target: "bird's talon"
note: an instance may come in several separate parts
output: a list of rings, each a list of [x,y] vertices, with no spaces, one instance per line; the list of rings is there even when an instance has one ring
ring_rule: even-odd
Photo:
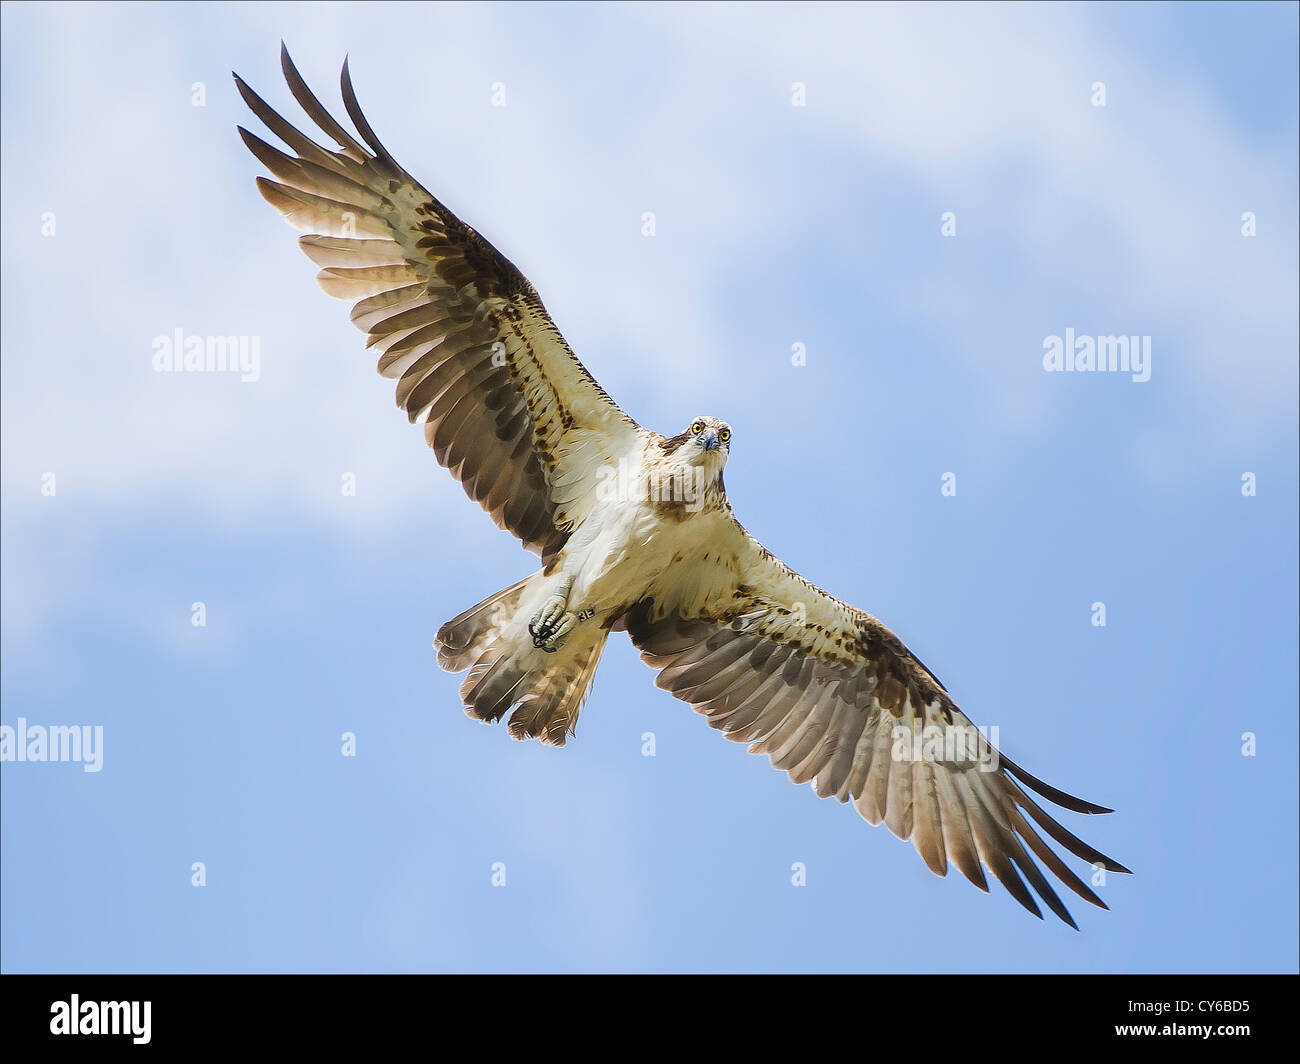
[[[565,638],[577,623],[577,617],[571,612],[565,611],[562,604],[559,611],[552,613],[550,609],[551,603],[529,622],[528,629],[534,647],[548,653],[555,653],[562,644]]]
[[[552,594],[530,621],[528,628],[534,647],[548,653],[553,653],[557,650],[563,634],[567,634],[567,629],[561,630],[566,618],[573,615],[566,613],[568,585],[564,585],[565,594]]]

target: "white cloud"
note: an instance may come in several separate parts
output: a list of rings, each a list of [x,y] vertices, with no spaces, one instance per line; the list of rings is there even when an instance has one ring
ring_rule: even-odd
[[[802,234],[803,246],[763,245],[765,224],[794,227],[809,205],[775,201],[741,144],[759,143],[775,122],[801,121],[834,158],[857,157],[863,173],[908,174],[942,202],[951,189],[979,190],[993,215],[984,222],[1061,288],[1105,292],[1117,320],[1102,327],[1174,334],[1186,347],[1157,349],[1187,387],[1178,400],[1216,406],[1228,431],[1251,432],[1294,411],[1293,359],[1296,312],[1295,208],[1288,160],[1240,137],[1199,87],[1149,72],[1117,42],[1090,40],[1088,22],[1072,9],[932,7],[751,8],[742,20],[728,6],[623,9],[593,33],[610,53],[562,78],[512,8],[395,8],[382,17],[342,7],[225,10],[240,49],[234,64],[275,106],[300,119],[277,73],[274,38],[283,30],[323,100],[337,101],[335,64],[346,48],[370,119],[401,160],[524,268],[579,354],[611,392],[645,420],[695,414],[692,393],[725,387],[732,326],[714,299],[727,270],[745,255],[847,254],[873,236],[849,229]],[[340,305],[317,291],[291,232],[254,193],[255,164],[232,130],[251,119],[231,89],[221,46],[177,48],[175,25],[88,6],[70,33],[7,18],[6,65],[39,75],[39,91],[4,94],[3,493],[9,515],[35,504],[42,471],[118,513],[165,491],[204,511],[247,512],[288,505],[325,520],[396,520],[429,495],[481,523],[399,415]],[[992,298],[1008,300],[1008,329],[1040,327],[997,282],[968,269],[895,270],[897,249],[874,245],[883,260],[872,281],[895,303],[950,336],[952,357],[989,361],[1006,350],[981,317]],[[260,336],[264,374],[258,383],[150,372],[151,339],[179,326],[190,332]],[[1012,427],[1041,424],[1052,402],[1050,389],[993,378],[987,388]],[[1083,213],[1115,237],[1110,254],[1076,253],[1055,240],[1063,214]],[[413,33],[403,53],[436,56],[436,64],[393,62],[388,19],[424,18],[430,46]],[[1268,235],[1247,241],[1235,235],[1239,208],[1259,203]],[[610,64],[644,62],[655,79],[605,80]],[[809,107],[794,119],[786,103],[792,80],[807,82]],[[357,472],[362,489],[349,511],[337,491],[342,472]],[[1087,105],[1093,78],[1109,81],[1110,107]],[[39,213],[57,211],[58,237],[39,236]],[[641,211],[657,211],[659,236],[639,236]],[[508,107],[489,106],[492,81],[507,82]],[[206,82],[208,107],[190,106],[191,82]]]

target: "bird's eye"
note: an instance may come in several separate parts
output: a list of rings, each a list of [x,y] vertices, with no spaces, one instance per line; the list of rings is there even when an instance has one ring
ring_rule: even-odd
[[[722,429],[719,433],[719,438],[723,443],[728,442],[731,437],[731,431],[728,429]]]
[[[690,431],[694,435],[699,435],[703,430],[703,423],[697,421],[691,425]]]

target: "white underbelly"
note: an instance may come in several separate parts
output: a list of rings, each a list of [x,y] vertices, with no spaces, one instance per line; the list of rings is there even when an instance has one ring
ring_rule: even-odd
[[[674,597],[696,590],[711,598],[716,589],[703,587],[717,582],[730,583],[725,569],[716,564],[700,564],[715,537],[718,514],[692,514],[684,520],[663,513],[644,503],[622,500],[602,504],[591,513],[566,544],[562,569],[573,583],[569,598],[570,609],[576,612],[592,610],[595,617],[604,618],[650,595],[661,601],[670,590]]]
[[[615,500],[601,505],[592,512],[565,545],[563,569],[573,582],[570,598],[571,609],[592,609],[599,615],[627,606],[640,598],[673,558],[672,529],[647,506],[626,500]]]

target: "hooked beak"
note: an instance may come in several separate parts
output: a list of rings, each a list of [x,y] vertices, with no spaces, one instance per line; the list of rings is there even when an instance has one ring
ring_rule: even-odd
[[[701,446],[707,451],[711,451],[719,447],[721,442],[716,431],[711,429],[705,432],[701,437]]]

